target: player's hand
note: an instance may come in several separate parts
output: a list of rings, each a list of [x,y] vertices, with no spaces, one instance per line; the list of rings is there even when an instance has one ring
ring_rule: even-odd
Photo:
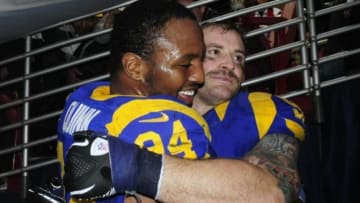
[[[136,192],[155,199],[157,191],[159,178],[160,178],[162,165],[162,156],[140,148],[134,144],[127,143],[117,138],[100,133],[91,131],[74,132],[74,142],[69,149],[66,157],[64,183],[66,191],[70,193],[73,198],[89,200],[103,198],[111,196],[115,194],[124,194],[130,192]]]
[[[66,190],[70,193],[72,197],[82,199],[94,199],[111,196],[116,193],[112,185],[112,180],[109,153],[109,147],[107,139],[105,135],[96,133],[91,131],[82,131],[74,134],[74,138],[75,142],[71,145],[66,157],[64,183]]]

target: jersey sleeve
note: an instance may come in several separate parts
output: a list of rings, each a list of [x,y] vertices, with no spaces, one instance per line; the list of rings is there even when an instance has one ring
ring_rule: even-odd
[[[208,149],[211,138],[210,132],[207,124],[203,117],[194,110],[188,107],[174,101],[163,99],[150,99],[146,100],[142,99],[140,100],[133,100],[119,107],[113,114],[111,122],[106,125],[109,134],[118,137],[130,143],[134,143],[151,151],[160,154],[167,154],[189,159],[196,159],[209,157]]]
[[[260,138],[268,134],[280,133],[295,136],[298,140],[303,141],[304,139],[304,115],[301,109],[295,104],[285,99],[270,94],[257,92],[255,93],[249,93],[249,100],[251,104],[259,132]]]

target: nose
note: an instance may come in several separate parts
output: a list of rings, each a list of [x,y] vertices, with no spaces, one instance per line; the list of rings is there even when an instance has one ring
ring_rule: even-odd
[[[200,62],[196,62],[189,70],[190,71],[189,76],[189,81],[190,81],[197,84],[203,84],[205,79],[204,71],[203,66],[203,65],[202,61],[198,61]]]
[[[230,70],[234,70],[236,65],[235,64],[233,60],[233,58],[231,54],[224,54],[222,58],[222,60],[220,64],[220,68],[223,69]]]

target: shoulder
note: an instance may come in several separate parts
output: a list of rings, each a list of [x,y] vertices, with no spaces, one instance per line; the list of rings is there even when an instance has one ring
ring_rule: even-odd
[[[206,122],[196,111],[174,100],[161,98],[133,98],[116,109],[112,116],[112,121],[106,124],[106,128],[109,134],[132,143],[135,143],[157,153],[167,153],[187,158],[198,158],[207,156],[208,144],[211,140],[211,136],[210,131]]]
[[[128,109],[130,108],[133,109],[134,113],[138,112],[139,113],[154,112],[167,111],[173,112],[171,115],[175,117],[181,115],[185,115],[196,118],[197,119],[203,119],[201,115],[196,111],[192,108],[185,105],[179,101],[175,98],[170,97],[166,96],[157,96],[155,97],[154,97],[135,98],[123,105],[121,108]]]
[[[294,103],[286,99],[268,93],[258,92],[249,93],[248,97],[251,104],[252,109],[254,113],[254,118],[255,116],[257,121],[266,120],[271,124],[270,128],[270,132],[279,133],[292,134],[300,140],[304,140],[304,131],[305,125],[304,121],[305,117],[303,111]],[[284,129],[286,131],[280,131]]]
[[[121,115],[132,115],[132,117],[140,117],[148,114],[154,112],[163,112],[168,115],[170,119],[179,119],[177,120],[191,119],[196,121],[199,123],[206,123],[204,119],[198,112],[191,108],[178,102],[178,101],[167,98],[133,98],[127,102],[117,108],[115,113]]]
[[[89,83],[85,85],[81,86],[75,90],[75,91],[70,94],[70,97],[88,97],[92,95],[95,89],[96,90],[98,88],[105,87],[109,88],[109,82],[102,81],[100,82],[95,82]]]
[[[279,97],[275,95],[263,92],[253,92],[248,94],[248,98],[250,102],[253,106],[262,106],[262,108],[265,108],[276,109],[277,113],[295,113],[297,117],[302,119],[305,117],[304,116],[303,112],[299,106],[289,100],[282,98]]]
[[[179,121],[188,130],[201,128],[202,132],[204,129],[208,135],[208,126],[204,118],[197,112],[193,109],[175,100],[167,98],[155,97],[147,97],[145,98],[134,98],[124,103],[115,110],[112,116],[114,120],[109,124],[117,127],[113,128],[108,128],[111,129],[125,129],[130,123],[135,122],[140,124],[145,123],[154,125],[163,124],[166,122],[174,123]],[[113,132],[109,134],[118,134],[121,132]]]
[[[95,82],[92,82],[79,87],[76,91],[83,91],[90,90],[90,91],[95,89],[101,86],[104,86],[109,87],[110,85],[111,84],[107,81],[99,81]]]
[[[295,136],[297,139],[302,140],[304,139],[305,130],[304,115],[303,111],[294,103],[286,99],[281,98],[275,95],[264,92],[241,92],[236,96],[233,108],[239,109],[242,114],[251,117],[254,121],[259,133],[259,137],[262,138],[266,135],[270,133],[280,133]]]

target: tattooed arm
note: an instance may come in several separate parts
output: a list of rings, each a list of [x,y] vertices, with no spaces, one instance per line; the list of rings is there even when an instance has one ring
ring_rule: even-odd
[[[266,136],[249,152],[245,155],[244,160],[246,160],[253,164],[266,169],[276,177],[278,178],[279,182],[279,187],[283,192],[287,203],[296,200],[300,189],[300,179],[297,168],[298,146],[299,144],[296,138],[287,135],[279,134],[272,134]]]
[[[162,188],[165,192],[160,192],[160,196],[162,200],[178,201],[215,202],[271,202],[269,194],[276,194],[276,192],[270,192],[274,183],[280,188],[287,202],[294,202],[298,196],[300,185],[300,179],[297,168],[298,142],[296,138],[287,135],[279,134],[271,134],[264,137],[251,151],[247,153],[243,159],[255,167],[245,168],[246,164],[242,161],[226,160],[217,159],[213,160],[189,162],[186,165],[183,160],[178,159],[168,160],[172,157],[166,157],[165,162],[169,163],[175,161],[179,161],[179,163],[174,165],[173,170],[164,170],[170,172],[178,169],[179,171],[169,176],[170,178],[163,178],[163,180],[169,179],[172,184],[176,186],[177,190],[184,190],[175,194],[167,184],[163,182]],[[226,161],[223,163],[212,164],[210,169],[214,170],[209,173],[207,167],[195,170],[196,166],[190,167],[190,165],[208,162]],[[191,181],[184,176],[178,179],[186,182],[183,182],[174,184],[178,178],[180,174],[192,174]],[[265,174],[269,172],[278,180],[270,184],[269,177]],[[203,185],[201,180],[193,181],[198,178],[205,178],[208,182]],[[215,175],[217,166],[221,168],[217,171],[222,174]],[[186,169],[188,165],[190,169],[190,173],[185,173]],[[226,174],[230,175],[230,179],[224,179]],[[209,181],[212,177],[217,177],[215,181]],[[236,183],[243,185],[243,188],[236,186]],[[280,202],[283,200],[277,199],[272,202]],[[264,192],[266,188],[270,189],[268,193]],[[259,168],[267,171],[266,173],[262,172]],[[180,187],[183,185],[187,185],[187,187]],[[235,167],[235,163],[240,165]],[[254,184],[257,180],[259,184]],[[231,189],[226,187],[231,185]],[[201,187],[193,187],[196,185]],[[194,185],[191,185],[192,181]]]

